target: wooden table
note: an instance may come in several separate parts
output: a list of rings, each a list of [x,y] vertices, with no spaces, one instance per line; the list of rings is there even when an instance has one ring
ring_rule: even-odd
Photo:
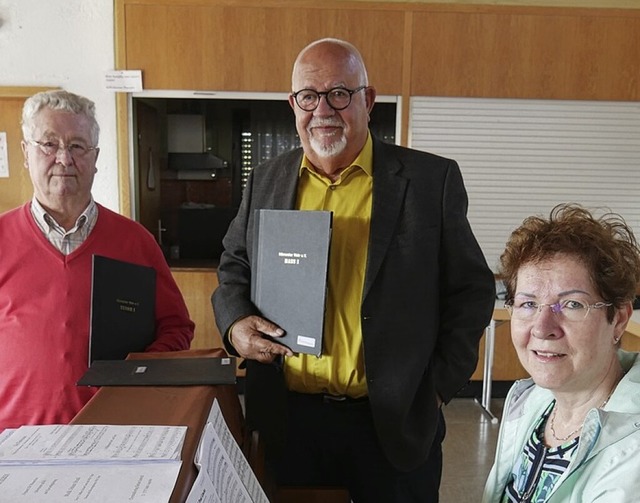
[[[236,441],[242,446],[244,437],[244,421],[241,407],[235,385],[219,385],[215,386],[126,386],[102,387],[97,393],[76,416],[71,423],[76,424],[145,425],[188,426],[182,452],[182,465],[169,503],[184,503],[198,474],[193,461],[203,428],[214,400],[218,400],[224,417]],[[210,349],[155,353],[135,353],[128,356],[137,359],[159,358],[212,357],[227,356],[223,349]]]

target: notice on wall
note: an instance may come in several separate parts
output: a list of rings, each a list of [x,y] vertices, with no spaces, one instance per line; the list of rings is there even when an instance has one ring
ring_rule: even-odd
[[[0,178],[9,178],[8,153],[6,132],[0,132]]]
[[[139,92],[143,90],[142,81],[142,70],[114,70],[105,72],[105,89],[110,91],[121,92]]]

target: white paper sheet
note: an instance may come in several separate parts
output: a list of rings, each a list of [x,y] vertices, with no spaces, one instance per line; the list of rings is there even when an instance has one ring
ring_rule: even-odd
[[[185,503],[222,503],[216,492],[210,479],[207,473],[203,471],[200,471],[197,476],[195,481]]]
[[[61,503],[78,501],[108,503],[132,502],[137,503],[160,503],[169,501],[181,466],[180,456],[187,428],[183,426],[136,426],[80,425],[46,425],[42,426],[25,426],[12,430],[5,430],[0,436],[0,503]]]
[[[132,464],[88,464],[54,465],[0,466],[0,503],[61,503],[78,501],[108,503],[132,502],[137,503],[155,503],[168,502],[174,487],[181,464],[180,460],[163,462]]]
[[[91,425],[47,425],[43,426],[24,426],[12,431],[7,438],[0,436],[0,465],[12,464],[45,463],[94,462],[137,462],[149,460],[179,460],[186,432],[186,426],[135,426]]]
[[[195,462],[199,469],[199,478],[204,477],[208,478],[220,501],[239,503],[269,503],[267,498],[256,477],[229,429],[224,419],[218,402],[215,399],[213,404],[196,453]],[[194,493],[194,499],[188,503],[199,502]],[[203,486],[207,485],[206,481],[200,481]]]

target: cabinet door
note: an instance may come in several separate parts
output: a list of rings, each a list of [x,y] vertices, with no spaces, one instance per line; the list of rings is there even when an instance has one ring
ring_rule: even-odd
[[[124,32],[126,52],[126,68],[143,70],[144,89],[289,92],[292,65],[299,50],[311,41],[325,37],[338,37],[352,42],[361,50],[368,67],[369,79],[381,94],[401,95],[403,61],[402,52],[405,20],[403,11],[382,8],[376,10],[353,7],[342,9],[222,6],[189,4],[173,5],[131,4],[124,2]]]

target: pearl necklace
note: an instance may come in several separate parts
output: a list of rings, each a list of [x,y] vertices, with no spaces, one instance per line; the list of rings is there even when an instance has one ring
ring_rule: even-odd
[[[554,429],[557,408],[554,404],[554,406],[550,423],[550,428],[553,438],[557,441],[563,442],[568,440],[581,431],[583,424],[582,424],[577,428],[564,437],[558,437]],[[600,409],[604,407],[607,403],[612,395],[617,386],[617,382],[616,384],[609,394],[605,399],[597,408]]]

